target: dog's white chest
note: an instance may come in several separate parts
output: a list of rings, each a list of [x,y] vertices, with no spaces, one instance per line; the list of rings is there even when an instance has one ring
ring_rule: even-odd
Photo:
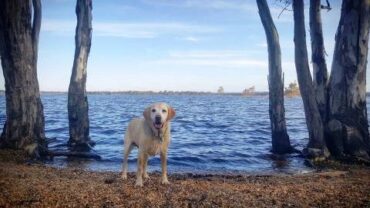
[[[162,143],[161,143],[158,141],[153,141],[152,143],[147,150],[148,154],[153,156],[154,155],[158,155],[161,151],[162,147]]]

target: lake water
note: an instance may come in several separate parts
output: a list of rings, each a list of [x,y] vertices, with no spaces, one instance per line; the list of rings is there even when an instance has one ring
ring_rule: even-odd
[[[225,173],[233,173],[246,172],[250,173],[297,172],[304,172],[312,170],[304,164],[304,160],[297,155],[293,154],[283,158],[276,159],[270,154],[271,144],[270,127],[268,111],[268,98],[263,96],[246,97],[227,95],[222,96],[214,95],[135,95],[121,94],[105,95],[97,94],[88,96],[89,103],[90,131],[91,138],[97,143],[93,150],[102,157],[102,161],[80,160],[72,160],[62,157],[53,160],[52,165],[61,166],[77,165],[85,168],[99,171],[104,170],[119,171],[121,167],[123,151],[123,136],[128,123],[132,118],[141,116],[145,107],[155,102],[167,102],[176,109],[176,116],[172,121],[172,138],[168,155],[168,172]],[[67,150],[68,134],[67,94],[42,95],[44,107],[46,131],[47,138],[52,138],[49,148],[53,150]],[[286,98],[285,103],[287,126],[292,145],[301,150],[306,145],[308,136],[305,123],[302,101],[300,97]],[[160,170],[160,159],[157,155],[149,160],[149,167],[150,171]],[[3,126],[5,119],[5,96],[0,97],[0,125]],[[135,171],[137,151],[135,148],[131,153],[129,159],[129,171]]]

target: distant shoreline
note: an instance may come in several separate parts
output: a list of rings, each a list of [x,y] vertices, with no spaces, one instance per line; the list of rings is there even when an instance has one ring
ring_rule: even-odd
[[[241,96],[245,97],[258,96],[268,96],[269,92],[268,91],[264,91],[254,92],[253,94],[249,95],[243,95],[243,93],[231,92],[220,93],[214,92],[192,91],[157,91],[159,92],[153,91],[88,91],[87,94],[92,95],[117,95],[121,94],[132,95],[210,95],[225,96],[223,95],[230,96]],[[66,94],[69,92],[65,91],[41,91],[41,95],[62,94]],[[0,90],[0,95],[5,95],[5,91],[4,90]],[[370,92],[366,92],[366,96],[370,96]],[[295,97],[299,97],[300,95],[296,96],[292,96]],[[291,97],[289,96],[284,96],[287,97]]]
[[[227,93],[205,92],[189,91],[161,91],[157,92],[153,91],[88,91],[87,94],[94,95],[96,94],[101,95],[99,94],[106,95],[117,95],[121,94],[134,95],[210,95],[225,96],[223,95],[229,96],[246,96],[246,95],[242,95],[242,93],[237,93],[233,92]],[[248,96],[268,96],[268,92],[256,92],[252,95],[247,95]],[[67,92],[58,92],[42,91],[41,94],[67,94]]]
[[[242,93],[230,92],[221,93],[213,92],[192,91],[140,91],[88,91],[87,94],[90,95],[117,95],[121,94],[134,95],[223,95],[244,96],[268,96],[268,92],[264,92],[264,91],[260,92],[256,92],[252,95],[243,95]],[[41,91],[41,95],[60,94],[66,94],[69,92],[65,91]],[[0,95],[5,95],[5,91],[4,90],[0,90]]]

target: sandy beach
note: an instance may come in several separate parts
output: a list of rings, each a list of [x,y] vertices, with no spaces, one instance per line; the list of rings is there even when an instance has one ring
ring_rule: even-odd
[[[145,181],[143,189],[134,187],[135,178],[134,173],[129,174],[129,181],[121,181],[119,172],[93,172],[75,168],[56,168],[37,163],[31,163],[24,160],[20,155],[14,156],[2,150],[0,154],[0,207],[370,207],[370,169],[365,167],[351,166],[337,170],[329,170],[297,175],[222,175],[171,174],[169,175],[170,185],[161,185],[159,172],[150,174],[151,178]]]

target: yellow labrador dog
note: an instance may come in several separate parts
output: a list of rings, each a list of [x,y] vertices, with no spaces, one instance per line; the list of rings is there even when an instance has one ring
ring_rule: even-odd
[[[127,180],[128,158],[130,152],[134,146],[138,146],[138,152],[137,177],[135,186],[143,187],[143,178],[149,178],[147,171],[147,165],[148,157],[160,154],[162,170],[162,184],[169,184],[167,177],[167,152],[170,141],[170,121],[175,115],[175,110],[165,103],[156,103],[149,107],[143,112],[144,118],[134,118],[129,124],[124,137],[124,154],[122,178]]]

